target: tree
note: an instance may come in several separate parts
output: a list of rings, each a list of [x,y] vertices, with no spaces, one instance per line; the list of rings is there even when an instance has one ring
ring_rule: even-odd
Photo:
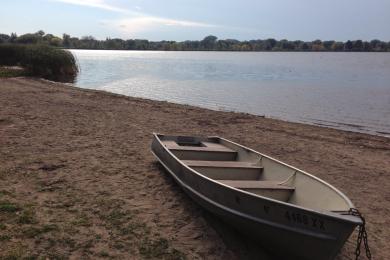
[[[43,30],[39,30],[39,31],[35,33],[41,37],[42,37],[46,34],[45,33]]]
[[[276,46],[277,42],[275,39],[271,38],[266,40],[265,41],[265,49],[267,50],[271,50]]]
[[[294,45],[294,49],[296,50],[300,50],[301,47],[304,42],[299,40],[294,41],[292,42]]]
[[[80,40],[76,37],[71,37],[69,40],[70,43],[70,47],[74,48],[78,49],[76,48],[81,48]]]
[[[295,46],[293,43],[285,39],[284,39],[279,42],[279,46],[280,50],[285,50],[290,51],[294,50]]]
[[[124,49],[125,47],[125,41],[124,41],[121,39],[106,39],[106,48],[109,49]]]
[[[342,42],[334,42],[332,45],[331,50],[334,51],[343,51],[344,49],[344,43]]]
[[[85,49],[97,49],[97,43],[94,37],[92,36],[83,36],[79,42],[80,48]]]
[[[0,34],[0,43],[4,43],[9,41],[10,37],[9,35],[5,34]]]
[[[43,37],[42,37],[44,41],[49,42],[52,40],[50,39],[57,37],[52,34],[47,34]]]
[[[353,45],[352,50],[355,51],[363,51],[363,41],[361,40],[357,40],[352,43]]]
[[[62,40],[61,38],[57,37],[52,37],[49,42],[50,45],[57,47],[59,47],[63,45]]]
[[[242,44],[240,50],[243,51],[251,51],[251,48],[249,44]]]
[[[63,46],[66,48],[70,48],[71,46],[70,37],[71,39],[70,35],[64,33],[62,38]]]
[[[18,38],[16,33],[11,33],[11,35],[9,39],[9,42],[13,43],[16,42],[17,37]]]
[[[323,44],[324,49],[328,51],[330,51],[332,49],[332,45],[336,42],[334,41],[324,41]]]
[[[229,41],[225,40],[218,40],[217,43],[217,49],[222,50],[224,51],[229,50],[230,45]]]
[[[17,37],[16,41],[17,43],[28,44],[38,44],[36,43],[40,42],[41,38],[39,35],[35,34],[27,33],[29,34],[20,35],[22,36]]]
[[[304,51],[306,51],[310,49],[311,49],[311,44],[307,42],[303,42],[300,46],[300,49]]]
[[[135,48],[135,41],[133,40],[126,40],[125,45],[125,49],[130,50],[134,50]]]
[[[379,51],[386,51],[387,47],[387,44],[386,43],[381,41],[379,45]]]
[[[369,42],[365,41],[363,43],[363,51],[367,52],[370,51],[371,51],[371,47]]]
[[[344,45],[344,50],[347,51],[351,51],[353,48],[353,44],[349,39]]]
[[[147,50],[149,46],[149,41],[147,40],[140,39],[136,39],[135,42],[135,49],[138,50]]]
[[[323,44],[321,40],[318,39],[312,42],[312,50],[315,51],[320,51],[324,50],[324,48]]]
[[[380,41],[376,39],[375,39],[370,42],[371,50],[377,51],[379,48]]]
[[[218,38],[216,36],[210,35],[208,36],[206,36],[201,42],[202,45],[206,50],[210,50],[214,49],[216,42]]]
[[[81,41],[93,41],[96,39],[92,36],[82,36]],[[108,37],[106,40],[109,39]]]

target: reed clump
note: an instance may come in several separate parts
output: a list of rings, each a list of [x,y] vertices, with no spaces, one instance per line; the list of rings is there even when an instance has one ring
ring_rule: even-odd
[[[26,75],[44,78],[55,81],[66,82],[73,82],[75,79],[79,71],[76,59],[69,51],[45,45],[24,45],[9,44],[5,45],[0,45],[0,66],[19,66],[25,69]]]

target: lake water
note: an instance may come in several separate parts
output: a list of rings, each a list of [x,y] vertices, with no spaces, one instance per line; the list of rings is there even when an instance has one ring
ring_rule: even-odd
[[[84,88],[103,90],[131,96],[197,106],[218,110],[238,111],[296,122],[300,122],[372,134],[390,136],[390,53],[296,53],[274,52],[189,52],[72,50],[78,60],[81,70],[75,85]]]

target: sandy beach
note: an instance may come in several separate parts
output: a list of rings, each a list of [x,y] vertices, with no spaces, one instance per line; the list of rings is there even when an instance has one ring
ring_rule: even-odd
[[[271,119],[240,113],[220,112],[188,106],[128,97],[104,92],[80,89],[63,84],[28,78],[0,79],[0,258],[45,257],[52,259],[95,259],[99,258],[140,259],[146,258],[173,259],[273,259],[253,242],[248,240],[200,208],[187,197],[155,160],[150,152],[151,133],[202,135],[219,135],[274,157],[315,175],[335,186],[347,195],[361,212],[366,216],[369,241],[374,259],[390,259],[390,138],[349,132]],[[338,259],[354,259],[356,236],[355,232],[339,254]]]

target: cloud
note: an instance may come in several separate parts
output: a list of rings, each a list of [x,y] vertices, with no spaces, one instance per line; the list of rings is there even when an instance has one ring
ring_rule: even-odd
[[[123,8],[112,5],[108,3],[104,0],[50,0],[52,1],[59,2],[76,5],[85,6],[89,7],[98,8],[115,12],[124,13],[135,13],[131,11]]]
[[[220,27],[220,26],[204,23],[192,21],[172,19],[168,18],[159,17],[140,12],[127,9],[116,6],[109,3],[105,0],[49,0],[51,1],[60,2],[68,4],[84,6],[89,7],[102,9],[123,14],[127,16],[133,16],[130,18],[125,18],[117,20],[105,21],[101,21],[100,24],[104,26],[108,26],[123,33],[133,35],[139,32],[151,30],[156,28],[167,27],[201,27],[205,28],[210,27]],[[134,7],[138,10],[142,9],[138,6]]]
[[[139,17],[120,19],[119,20],[107,21],[106,24],[124,33],[128,34],[133,35],[138,32],[151,30],[160,27],[201,27],[205,28],[218,27],[215,25],[197,22],[182,20],[178,20],[158,17],[150,16],[139,16]]]

